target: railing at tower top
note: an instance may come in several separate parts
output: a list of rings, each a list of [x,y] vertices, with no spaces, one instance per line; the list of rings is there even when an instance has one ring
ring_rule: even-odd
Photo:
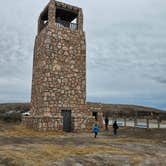
[[[73,30],[77,30],[78,28],[78,24],[74,23],[72,23],[62,20],[57,20],[55,24],[57,27],[67,27]]]

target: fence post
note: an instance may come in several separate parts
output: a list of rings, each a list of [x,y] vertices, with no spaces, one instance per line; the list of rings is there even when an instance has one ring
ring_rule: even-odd
[[[126,127],[126,117],[124,117],[124,127]]]
[[[147,126],[148,129],[149,127],[149,118],[147,118],[146,120]]]
[[[136,112],[135,111],[134,123],[134,127],[138,126],[137,125],[137,117],[138,113]]]
[[[135,116],[134,121],[134,127],[138,126],[137,125],[137,120]]]
[[[160,118],[158,116],[157,121],[158,128],[160,128]]]

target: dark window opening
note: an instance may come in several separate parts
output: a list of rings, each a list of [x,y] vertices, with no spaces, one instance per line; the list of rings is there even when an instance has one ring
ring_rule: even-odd
[[[41,20],[44,25],[46,25],[48,22],[48,8],[42,13],[41,18]]]
[[[96,121],[98,118],[98,112],[92,112],[92,116],[96,117],[95,118]]]
[[[47,26],[48,22],[48,6],[43,12],[40,17],[39,26],[38,24],[39,28],[39,32],[44,28]]]
[[[78,29],[77,22],[78,13],[73,12],[75,11],[69,11],[71,10],[61,8],[57,8],[56,13],[56,25],[59,27],[67,27],[73,30],[74,30]]]

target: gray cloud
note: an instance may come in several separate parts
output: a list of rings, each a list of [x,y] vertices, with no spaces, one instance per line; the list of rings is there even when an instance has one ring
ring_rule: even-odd
[[[166,78],[165,78],[161,76],[150,76],[148,77],[155,81],[159,83],[164,84],[166,87]]]

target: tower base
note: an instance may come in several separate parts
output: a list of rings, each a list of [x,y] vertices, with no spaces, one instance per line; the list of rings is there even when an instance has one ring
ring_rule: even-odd
[[[35,129],[33,130],[40,131],[64,131],[63,121],[63,117],[55,116],[50,117],[42,116],[26,116],[28,117],[23,117],[23,122],[22,120],[23,125],[24,125],[28,128]],[[90,116],[84,116],[78,117],[72,117],[71,122],[71,130],[72,132],[83,131],[89,131],[91,130],[95,120],[94,121],[94,117]]]

